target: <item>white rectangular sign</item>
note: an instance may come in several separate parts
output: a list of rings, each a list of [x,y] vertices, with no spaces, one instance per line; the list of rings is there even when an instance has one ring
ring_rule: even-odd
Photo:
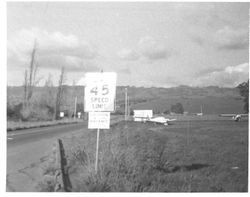
[[[153,110],[134,110],[134,118],[152,118],[153,116]]]
[[[64,112],[60,112],[60,117],[63,118],[64,116]]]
[[[89,112],[88,115],[89,113],[88,124],[88,129],[109,129],[110,127],[110,112]]]
[[[85,78],[86,82],[85,91],[84,102],[85,100],[84,110],[85,112],[98,111],[114,111],[114,105],[116,90],[116,73],[112,72],[105,72],[103,73],[86,73]]]

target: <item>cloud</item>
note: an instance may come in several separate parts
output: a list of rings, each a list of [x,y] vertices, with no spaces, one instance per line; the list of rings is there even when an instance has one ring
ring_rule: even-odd
[[[216,18],[218,20],[217,12],[216,8],[216,4],[210,3],[200,3],[194,2],[196,3],[189,2],[191,3],[177,3],[173,4],[173,10],[175,14],[175,17],[180,19],[181,20],[186,23],[188,23],[189,28],[191,26],[189,25],[202,26],[213,25],[213,24]]]
[[[248,30],[240,29],[233,29],[230,27],[228,25],[217,31],[214,36],[215,44],[216,44],[218,49],[229,50],[235,50],[244,49],[248,48],[248,42],[249,44],[248,37]]]
[[[55,55],[52,55],[48,56],[42,56],[38,57],[37,61],[40,67],[41,64],[43,68],[55,69],[59,69],[62,67],[64,67],[67,71],[71,72],[86,71],[84,72],[91,71],[97,71],[101,69],[92,61],[90,60],[84,60],[81,58],[73,56]]]
[[[147,36],[140,38],[136,46],[132,49],[125,48],[121,50],[117,53],[118,57],[123,60],[127,60],[134,61],[140,59],[140,57],[143,57],[151,61],[157,60],[160,59],[164,59],[168,58],[170,54],[165,45],[156,41],[154,38]]]
[[[205,39],[200,36],[201,35],[195,34],[197,35],[193,34],[190,34],[190,38],[192,41],[200,46],[203,46],[205,43]]]
[[[212,66],[208,67],[207,67],[203,69],[197,70],[196,74],[195,72],[195,77],[200,77],[205,76],[212,73],[216,72],[220,72],[224,70],[224,68],[219,68]]]
[[[168,53],[167,49],[164,45],[160,43],[155,41],[152,37],[143,37],[139,40],[138,47],[140,53],[145,57],[151,60],[164,59],[168,57]]]
[[[224,69],[220,71],[209,72],[209,73],[202,75],[204,76],[199,77],[195,80],[194,85],[204,86],[208,86],[212,85],[228,87],[236,87],[236,86],[244,81],[248,80],[249,76],[248,78],[249,63],[244,63],[239,65],[233,66],[229,66]]]
[[[50,32],[36,28],[30,29],[23,29],[11,36],[8,40],[8,66],[14,66],[27,65],[30,60],[30,55],[34,45],[35,39],[37,44],[37,57],[40,61],[39,63],[40,67],[48,67],[48,65],[57,67],[55,62],[59,62],[70,70],[72,65],[72,71],[79,67],[80,68],[83,60],[89,60],[94,59],[97,55],[97,51],[94,46],[87,42],[82,40],[79,40],[77,36],[71,34],[69,35],[65,35],[60,32]],[[43,64],[46,62],[48,64]]]
[[[125,67],[127,68],[122,68],[119,70],[117,71],[122,74],[131,75],[131,69],[130,71],[129,67]]]
[[[124,48],[125,49],[123,49],[117,53],[117,54],[120,59],[127,60],[131,60],[131,61],[139,59],[139,56],[137,52],[133,50]]]
[[[85,77],[83,77],[79,79],[76,84],[78,86],[85,86],[86,84],[86,82]]]

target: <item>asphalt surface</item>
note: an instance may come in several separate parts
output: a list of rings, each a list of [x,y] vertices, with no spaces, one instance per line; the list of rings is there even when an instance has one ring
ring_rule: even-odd
[[[65,136],[69,136],[75,133],[79,132],[84,132],[87,128],[87,122],[80,123],[67,125],[52,126],[41,128],[30,129],[14,131],[7,133],[7,166],[6,189],[7,192],[32,192],[37,191],[37,184],[41,179],[41,168],[42,164],[46,159],[52,151],[53,143],[59,138]]]
[[[88,129],[88,123],[89,122],[85,121],[80,123],[74,124],[62,125],[28,129],[23,130],[11,131],[7,133],[7,166],[6,189],[7,192],[34,192],[39,191],[37,184],[42,180],[42,176],[43,166],[49,158],[50,155],[53,150],[53,145],[57,140],[59,138],[68,138],[79,135]],[[111,116],[111,125],[118,122],[124,118],[123,116]]]
[[[44,139],[49,139],[54,137],[58,135],[59,134],[66,134],[76,130],[78,130],[82,128],[86,129],[87,127],[87,123],[86,122],[82,123],[65,125],[62,125],[52,126],[40,128],[36,128],[21,130],[14,131],[8,132],[7,137],[7,148],[20,145],[31,142],[38,141]]]

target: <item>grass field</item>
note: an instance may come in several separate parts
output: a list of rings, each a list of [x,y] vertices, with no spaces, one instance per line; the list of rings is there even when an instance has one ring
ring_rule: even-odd
[[[73,187],[73,191],[92,192],[102,191],[103,192],[248,192],[248,121],[236,122],[225,119],[215,120],[218,118],[207,120],[197,119],[191,118],[194,120],[186,120],[178,121],[173,124],[168,126],[156,125],[149,123],[125,122],[123,121],[113,125],[110,130],[101,130],[100,135],[99,160],[99,166],[97,175],[94,171],[96,136],[96,130],[89,130],[78,136],[73,137],[64,141],[64,145],[66,150],[68,160],[70,177]]]

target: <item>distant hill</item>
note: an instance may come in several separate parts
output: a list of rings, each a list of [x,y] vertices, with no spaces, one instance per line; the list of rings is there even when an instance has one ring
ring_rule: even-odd
[[[155,113],[161,113],[170,109],[171,105],[175,104],[178,102],[182,103],[184,110],[190,113],[196,113],[200,112],[200,105],[203,109],[203,113],[208,114],[233,113],[243,113],[243,98],[241,97],[237,88],[222,88],[214,86],[206,87],[196,87],[182,86],[170,88],[159,88],[153,87],[149,88],[139,87],[132,87],[126,86],[130,100],[130,109],[153,109]],[[74,101],[76,95],[78,99],[78,103],[84,103],[84,87],[80,86],[65,86],[64,108],[72,112],[74,108]],[[23,87],[7,87],[7,100],[9,104],[17,104],[22,102],[23,94]],[[118,86],[116,90],[116,100],[117,110],[123,112],[124,110],[125,87]],[[43,95],[46,90],[44,87],[36,87],[34,91],[34,95],[33,99],[39,99]],[[55,95],[57,90],[55,86],[51,88],[55,98]]]
[[[243,100],[239,93],[238,88],[221,88],[213,86],[200,88],[196,88],[187,86],[181,86],[173,88],[144,88],[128,87],[128,94],[130,97],[131,109],[153,109],[155,113],[161,113],[171,108],[171,105],[175,104],[178,102],[182,103],[184,110],[190,113],[196,113],[200,112],[201,105],[203,109],[203,113],[208,114],[233,113],[243,113]],[[119,87],[117,93],[117,103],[124,103],[124,88]]]

